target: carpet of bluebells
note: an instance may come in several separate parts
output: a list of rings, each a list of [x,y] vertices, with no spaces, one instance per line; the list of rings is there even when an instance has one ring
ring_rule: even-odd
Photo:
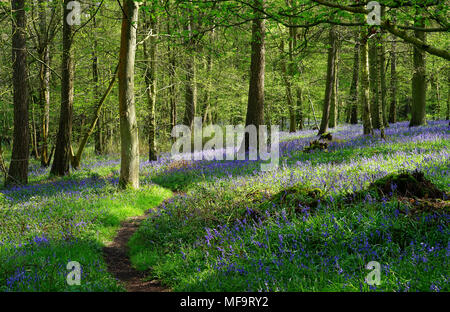
[[[397,123],[386,129],[387,141],[381,140],[377,133],[373,136],[361,136],[361,126],[342,126],[333,131],[334,139],[327,151],[302,152],[315,135],[316,131],[301,131],[293,134],[283,133],[282,138],[280,168],[273,172],[261,172],[259,162],[245,161],[186,161],[168,165],[163,159],[157,164],[144,165],[143,169],[152,181],[168,188],[185,191],[185,195],[175,196],[153,213],[140,228],[130,242],[132,262],[140,269],[152,269],[153,275],[177,291],[450,291],[449,260],[450,253],[449,210],[444,210],[412,215],[408,213],[409,206],[396,198],[394,184],[391,193],[377,199],[369,193],[360,200],[349,202],[344,200],[346,195],[365,190],[370,183],[391,173],[419,170],[440,189],[447,192],[450,188],[450,130],[447,122],[435,121],[425,127],[409,128],[407,123]],[[324,194],[317,208],[302,206],[294,211],[287,205],[271,202],[272,195],[296,185],[321,190]],[[365,278],[370,271],[364,268],[372,260],[381,264],[381,285],[368,285]]]
[[[301,152],[317,134],[310,130],[281,134],[280,165],[277,171],[262,172],[260,161],[175,161],[163,154],[157,162],[141,161],[141,189],[121,191],[117,189],[120,161],[119,156],[93,157],[84,160],[82,168],[65,179],[49,179],[49,171],[34,163],[30,167],[30,185],[0,190],[0,291],[122,291],[122,287],[107,271],[101,252],[102,246],[113,238],[122,220],[150,209],[151,213],[130,241],[130,259],[138,269],[147,271],[175,291],[449,291],[449,259],[450,253],[449,210],[409,214],[409,205],[397,199],[394,184],[390,194],[377,198],[368,193],[363,198],[349,202],[346,195],[365,190],[370,183],[391,173],[418,169],[439,188],[447,193],[450,189],[450,131],[447,121],[430,121],[427,126],[411,128],[405,123],[392,124],[386,131],[387,139],[382,141],[378,136],[361,136],[361,126],[340,126],[333,130],[334,139],[327,151]],[[272,202],[274,194],[296,185],[320,190],[323,195],[317,206],[300,205],[294,209],[287,204]],[[81,286],[69,286],[66,281],[69,261],[79,261],[82,268]],[[381,285],[368,285],[364,280],[369,271],[365,267],[369,261],[378,261],[381,266]],[[158,204],[170,197],[163,205]]]
[[[139,215],[156,206],[164,199],[172,195],[170,191],[158,186],[145,183],[140,191],[119,191],[117,186],[119,161],[110,159],[91,159],[81,170],[64,179],[49,179],[49,168],[43,170],[38,164],[32,165],[30,177],[31,183],[26,186],[0,190],[0,291],[120,291],[124,289],[107,271],[102,255],[102,248],[106,242],[111,241],[118,229],[121,221],[131,216]],[[68,285],[67,278],[73,267],[66,267],[70,261],[79,261],[81,268],[81,285]]]

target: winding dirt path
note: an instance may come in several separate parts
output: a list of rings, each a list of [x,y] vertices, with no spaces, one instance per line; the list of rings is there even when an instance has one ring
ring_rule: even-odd
[[[127,292],[170,292],[169,288],[165,287],[157,280],[145,281],[146,273],[142,271],[139,271],[132,267],[128,254],[129,249],[127,244],[131,237],[138,228],[141,222],[147,218],[148,214],[147,213],[141,216],[132,217],[122,222],[121,226],[116,236],[112,242],[103,247],[103,255],[109,272],[122,283]],[[177,194],[173,193],[175,197]]]

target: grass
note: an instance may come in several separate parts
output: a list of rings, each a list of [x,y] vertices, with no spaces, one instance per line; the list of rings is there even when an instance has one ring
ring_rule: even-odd
[[[187,196],[175,198],[145,221],[130,242],[132,263],[140,270],[152,269],[153,278],[158,278],[177,291],[449,291],[449,209],[411,216],[409,204],[399,201],[394,193],[387,197],[375,198],[366,190],[370,183],[389,174],[406,170],[422,170],[428,179],[447,192],[450,188],[448,150],[450,133],[445,123],[431,123],[428,127],[410,130],[403,124],[391,125],[388,141],[383,141],[376,137],[362,137],[352,128],[339,127],[335,134],[338,140],[330,145],[329,152],[303,153],[300,148],[306,146],[311,137],[290,134],[283,149],[282,166],[278,171],[264,174],[256,170],[258,164],[241,162],[224,165],[204,162],[176,170],[177,177],[175,184],[172,170],[150,174],[150,179],[166,182],[164,186],[187,190]],[[277,194],[293,187],[321,190],[311,194],[324,194],[317,205],[308,196],[308,192],[301,192],[295,207],[288,201],[280,201]],[[381,265],[381,285],[368,285],[364,278],[370,271],[364,267],[371,261],[378,261]],[[362,191],[362,200],[346,201],[345,194]]]
[[[302,151],[316,131],[302,131],[282,136],[280,168],[273,172],[261,172],[259,161],[197,161],[175,162],[164,156],[156,162],[141,162],[141,189],[120,191],[117,187],[120,162],[118,156],[90,157],[84,161],[82,169],[63,179],[48,178],[48,169],[40,168],[38,162],[30,165],[30,186],[0,190],[0,291],[124,291],[122,287],[106,270],[101,251],[103,245],[112,240],[122,220],[154,209],[129,242],[130,258],[136,268],[150,272],[148,278],[156,278],[176,291],[449,291],[449,212],[446,208],[417,213],[414,204],[399,200],[395,191],[382,197],[366,190],[371,183],[391,174],[406,171],[419,170],[440,189],[448,193],[450,189],[449,158],[450,131],[445,121],[436,121],[422,127],[408,128],[406,123],[393,124],[386,130],[387,140],[382,140],[377,136],[362,136],[360,126],[341,126],[333,130],[334,141],[328,146],[328,152],[316,151],[308,154]],[[69,286],[66,282],[68,261],[79,261],[82,268],[81,286]],[[381,285],[368,285],[364,279],[370,271],[364,267],[371,261],[378,261],[381,266]],[[172,197],[172,192],[181,190],[187,194]],[[348,195],[353,193],[361,195],[350,201]],[[445,196],[439,203],[444,206],[449,202]],[[168,197],[164,205],[157,206]]]
[[[124,290],[107,271],[102,256],[102,247],[114,237],[122,221],[129,217],[143,214],[147,210],[156,206],[163,200],[171,196],[171,192],[156,185],[146,185],[138,191],[128,190],[122,191],[118,190],[114,179],[108,179],[100,176],[105,167],[98,170],[85,169],[67,178],[50,183],[38,178],[41,182],[26,187],[3,191],[0,213],[0,261],[2,265],[0,269],[0,291],[119,291]],[[70,271],[65,267],[69,261],[78,261],[82,267],[81,285],[69,286],[66,282],[66,276]]]

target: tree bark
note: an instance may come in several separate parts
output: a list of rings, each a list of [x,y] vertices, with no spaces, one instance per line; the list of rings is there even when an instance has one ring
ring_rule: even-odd
[[[148,105],[148,112],[149,116],[148,121],[148,136],[149,152],[148,156],[149,161],[153,161],[157,160],[156,143],[156,137],[155,130],[156,132],[155,116],[156,94],[156,90],[157,80],[156,76],[157,72],[157,40],[156,35],[158,31],[157,27],[158,21],[156,16],[153,11],[149,12],[150,17],[146,17],[145,24],[145,28],[147,32],[151,30],[153,35],[150,37],[149,42],[145,41],[143,46],[144,52],[144,57],[146,64],[145,80]]]
[[[169,92],[170,114],[170,125],[171,127],[170,132],[176,125],[177,120],[176,97],[175,74],[176,60],[174,50],[175,49],[171,46],[172,42],[169,42],[168,45],[169,70]],[[168,20],[167,25],[167,33],[169,34],[171,33],[170,28],[170,23]],[[174,140],[176,138],[171,138]]]
[[[64,0],[63,29],[63,41],[62,64],[61,87],[61,101],[59,125],[55,152],[51,172],[52,175],[60,176],[69,175],[69,166],[72,155],[71,148],[72,123],[73,113],[73,102],[74,92],[73,83],[74,75],[72,39],[73,27],[67,23],[67,16],[71,11],[66,7],[71,0]]]
[[[92,56],[92,68],[93,76],[94,90],[94,94],[95,102],[99,101],[99,78],[98,61],[97,50],[98,42],[94,33],[94,38]],[[95,129],[95,154],[99,155],[103,154],[104,148],[104,140],[102,130],[103,126],[102,121],[102,112],[100,109],[97,119]],[[96,20],[94,16],[93,21],[93,26],[95,31],[96,25]]]
[[[283,78],[285,85],[286,92],[287,108],[288,106],[290,124],[289,125],[289,132],[295,132],[296,126],[296,119],[294,107],[294,103],[292,91],[292,85],[291,81],[292,79],[291,68],[292,52],[293,54],[291,39],[292,41],[291,29],[289,29],[290,34],[289,37],[289,42],[288,55],[289,65],[286,64],[285,56],[284,41],[282,38],[281,43],[281,58],[282,56],[281,63],[281,69]]]
[[[386,56],[385,41],[384,37],[385,35],[383,31],[381,31],[380,35],[379,58],[380,81],[380,104],[382,113],[382,117],[380,123],[382,122],[384,127],[388,127],[389,125],[386,112],[387,104],[386,105],[387,100],[386,73]],[[384,9],[382,9],[382,17],[384,14]]]
[[[48,167],[49,165],[48,143],[49,123],[50,95],[50,46],[49,37],[47,31],[47,9],[45,5],[46,0],[39,0],[39,33],[40,31],[39,40],[39,56],[41,61],[39,74],[40,90],[41,123],[40,130],[40,136],[42,140],[42,144],[40,156],[41,160],[41,167]]]
[[[111,91],[114,84],[117,76],[118,66],[117,66],[112,79],[108,87],[100,101],[96,104],[96,108],[89,128],[85,135],[81,138],[78,150],[74,157],[73,156],[72,166],[74,169],[78,169],[80,164],[81,158],[82,153],[87,142],[89,138],[92,134],[96,128],[96,125],[100,118],[103,105],[107,97]]]
[[[369,81],[370,85],[371,101],[370,103],[372,120],[372,125],[374,129],[380,129],[380,121],[378,112],[380,103],[379,98],[380,88],[379,79],[378,46],[377,48],[378,42],[378,36],[369,41],[369,70],[370,76]]]
[[[134,72],[136,45],[136,31],[138,19],[138,3],[132,0],[123,0],[123,15],[122,20],[121,39],[118,74],[119,88],[119,103],[120,125],[121,147],[121,164],[119,184],[122,188],[130,187],[135,189],[139,188],[139,151],[138,130],[136,118],[134,92]]]
[[[426,85],[427,87],[426,78],[426,56],[424,51],[416,46],[414,46],[413,61],[414,69],[414,73],[412,79],[412,96],[411,119],[409,126],[418,126],[426,124]],[[426,33],[422,31],[414,30],[416,38],[423,42],[426,42]],[[417,15],[414,25],[417,27],[423,27],[424,23],[422,19]]]
[[[302,130],[304,126],[303,109],[302,90],[303,89],[299,86],[298,85],[296,89],[297,101],[297,105],[298,127],[301,131]]]
[[[350,100],[351,104],[350,113],[350,123],[353,124],[357,124],[358,122],[358,108],[357,110],[358,102],[358,82],[359,74],[359,48],[360,50],[358,36],[357,34],[354,50],[353,73],[351,86],[350,91]]]
[[[365,27],[363,27],[361,31],[360,38],[360,67],[360,75],[359,92],[363,124],[363,135],[373,134],[372,120],[371,116],[370,101],[370,95],[369,72],[369,66],[368,43],[368,36],[365,32]]]
[[[13,146],[10,166],[7,177],[5,181],[5,185],[14,185],[27,184],[28,180],[29,146],[30,137],[29,133],[28,116],[28,88],[27,84],[26,37],[26,29],[25,0],[12,0],[12,51],[13,75],[13,92],[14,114]]]
[[[331,98],[330,109],[329,124],[329,128],[333,128],[336,127],[337,123],[338,115],[338,71],[339,53],[339,49],[337,45],[336,50],[336,54],[334,66],[335,66],[335,70],[334,79]],[[338,46],[337,42],[338,38],[336,36],[336,43]]]
[[[264,124],[264,89],[265,67],[265,20],[259,9],[264,9],[265,5],[265,0],[254,0],[254,17],[252,24],[251,55],[251,61],[250,76],[248,98],[246,117],[246,126],[251,125],[255,125],[258,130],[259,126]],[[248,151],[250,146],[249,137],[248,133],[246,133],[244,143],[245,150]],[[258,136],[257,146],[259,146],[259,138]]]
[[[191,15],[185,29],[189,34],[185,44],[188,55],[189,54],[185,61],[186,74],[185,89],[185,112],[183,120],[184,124],[192,128],[194,119],[196,113],[197,101],[197,94],[196,71],[196,62],[195,49],[192,35],[193,25],[192,17]]]
[[[397,120],[397,116],[396,112],[397,108],[397,73],[396,66],[397,68],[396,48],[396,44],[395,37],[392,37],[391,52],[391,57],[390,62],[391,66],[390,93],[390,99],[389,122],[394,124]]]
[[[331,26],[329,33],[329,42],[327,70],[325,97],[323,106],[323,110],[321,123],[320,128],[318,133],[319,135],[327,132],[328,128],[332,98],[333,94],[333,90],[335,83],[335,72],[336,68],[335,63],[336,63],[337,47],[337,43],[335,30],[335,26]]]
[[[446,116],[446,120],[450,120],[450,67],[448,68],[447,69],[447,105]]]

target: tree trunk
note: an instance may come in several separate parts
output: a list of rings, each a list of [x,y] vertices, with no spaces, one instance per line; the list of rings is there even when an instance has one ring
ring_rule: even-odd
[[[390,59],[391,67],[390,92],[390,99],[389,122],[394,124],[397,120],[396,112],[397,108],[397,73],[396,68],[397,64],[396,51],[396,38],[392,36],[391,53],[391,61]]]
[[[8,175],[5,182],[6,185],[14,185],[27,184],[28,180],[29,146],[30,139],[28,121],[28,89],[27,82],[26,39],[26,18],[24,6],[26,0],[12,0],[11,4],[13,13],[12,15],[12,52],[13,74],[13,92],[14,114],[13,146],[11,160]]]
[[[378,36],[370,40],[369,45],[369,64],[370,74],[369,78],[371,98],[370,107],[371,107],[372,125],[374,129],[380,129],[380,121],[378,112],[380,103],[379,99],[380,87],[379,80],[378,45],[377,47],[379,41]]]
[[[426,124],[426,85],[427,87],[426,78],[426,56],[424,51],[416,46],[414,46],[414,54],[413,58],[414,72],[412,79],[412,96],[411,119],[409,126],[418,126]],[[419,30],[414,30],[416,38],[426,43],[426,33]],[[423,20],[417,15],[414,25],[417,27],[423,27],[424,25]]]
[[[212,123],[211,104],[211,91],[213,86],[212,85],[212,70],[213,66],[212,59],[212,52],[210,51],[207,56],[206,64],[207,78],[204,103],[205,101],[205,107],[203,115],[203,123],[208,124]],[[213,34],[211,34],[211,39],[213,38]]]
[[[176,60],[173,47],[171,47],[172,42],[169,42],[168,45],[169,70],[169,92],[170,114],[170,123],[171,127],[170,132],[176,125],[177,120],[176,99],[175,73]],[[167,33],[169,34],[171,33],[170,28],[170,24],[168,20],[167,25]],[[176,139],[172,138],[174,140]]]
[[[39,30],[40,34],[39,47],[39,56],[41,61],[39,74],[40,90],[41,123],[40,135],[42,140],[41,155],[40,153],[42,167],[48,167],[50,162],[49,158],[48,149],[49,116],[50,100],[50,68],[49,70],[50,62],[50,47],[49,38],[47,32],[47,18],[45,0],[39,0]]]
[[[368,36],[365,32],[366,27],[363,27],[361,32],[360,39],[361,40],[360,45],[360,72],[359,93],[361,105],[362,118],[363,122],[363,134],[365,135],[373,133],[372,120],[371,116],[370,101],[370,95],[369,72],[369,66],[368,43]]]
[[[74,75],[72,39],[73,27],[67,23],[67,17],[71,11],[66,7],[71,0],[64,0],[63,29],[63,41],[62,64],[61,89],[61,103],[59,125],[55,152],[51,172],[52,175],[63,176],[69,174],[69,164],[72,156],[71,149],[72,121],[73,115],[73,100],[74,94],[73,81]]]
[[[334,65],[335,67],[335,72],[333,85],[331,98],[330,109],[329,124],[329,128],[333,128],[336,127],[337,123],[338,115],[338,70],[339,54],[338,47],[336,47],[336,56]],[[337,39],[336,37],[336,45],[337,43],[338,37]]]
[[[94,97],[96,104],[99,99],[100,94],[99,93],[99,73],[98,66],[97,45],[98,47],[97,40],[94,33],[94,41],[92,55],[92,61],[93,59],[92,66],[93,75],[94,91]],[[102,122],[102,112],[100,109],[97,119],[95,130],[95,154],[99,155],[103,154],[104,146],[104,140],[102,132],[103,125]],[[95,31],[96,25],[96,20],[94,16],[93,21],[93,26]]]
[[[296,119],[294,107],[294,103],[292,91],[292,86],[291,82],[292,78],[291,67],[291,63],[293,50],[291,40],[292,40],[291,29],[289,29],[290,34],[289,39],[289,47],[288,52],[289,66],[286,63],[285,53],[284,46],[284,39],[281,40],[281,68],[283,79],[285,84],[287,104],[289,115],[290,124],[289,125],[289,132],[295,132],[296,124]]]
[[[356,36],[356,41],[357,41],[354,48],[354,53],[353,72],[352,81],[350,91],[350,100],[351,104],[350,113],[350,123],[353,124],[357,124],[358,122],[358,108],[357,110],[358,102],[358,87],[359,62],[359,48],[360,50],[358,36]]]
[[[92,134],[96,128],[96,125],[100,118],[103,105],[107,97],[111,91],[114,84],[117,76],[118,66],[117,66],[112,79],[105,93],[98,103],[96,104],[96,108],[89,128],[85,135],[81,138],[78,150],[75,156],[73,157],[72,166],[74,169],[78,169],[80,164],[81,156],[85,146],[89,138]]]
[[[297,94],[297,109],[298,115],[297,113],[298,119],[298,126],[300,130],[302,130],[304,126],[303,110],[302,91],[301,87],[299,85],[296,90]]]
[[[248,98],[246,118],[246,126],[251,125],[255,125],[258,130],[259,126],[264,124],[264,89],[265,67],[265,20],[258,9],[265,9],[265,0],[254,0],[255,9],[254,10],[254,17],[252,24],[251,55],[251,61],[250,76]],[[246,133],[244,143],[245,151],[248,151],[250,146],[249,137],[248,133]],[[258,139],[256,149],[259,145],[259,136]]]
[[[186,71],[185,94],[185,112],[183,120],[184,124],[192,128],[197,106],[197,94],[196,71],[196,60],[194,44],[192,35],[193,25],[192,16],[191,16],[187,25],[185,29],[189,34],[185,44],[188,55],[189,54],[185,61]]]
[[[440,90],[438,72],[433,72],[431,75],[430,79],[431,91],[432,89],[431,102],[432,106],[431,107],[433,120],[435,120],[439,119],[440,111]]]
[[[447,105],[446,116],[446,120],[450,120],[450,67],[448,68],[447,69]]]
[[[386,103],[387,99],[386,75],[386,58],[385,53],[386,53],[384,36],[384,32],[382,30],[380,36],[379,57],[380,82],[380,104],[382,113],[382,117],[380,123],[383,123],[384,128],[390,125],[387,120],[386,107],[387,107]],[[385,9],[382,9],[382,13],[383,11]]]
[[[139,151],[138,130],[136,118],[134,94],[134,72],[136,45],[136,31],[138,19],[138,3],[133,0],[123,0],[123,15],[122,20],[121,39],[118,74],[119,88],[119,105],[120,125],[121,147],[121,164],[119,184],[122,188],[131,187],[136,189],[139,188]]]
[[[337,48],[337,44],[335,26],[331,26],[329,33],[329,42],[330,46],[328,50],[328,58],[327,73],[326,82],[325,97],[323,106],[323,110],[321,123],[319,131],[319,135],[327,132],[328,128],[330,113],[331,104],[333,95],[333,89],[335,85],[335,72],[336,68],[335,64],[336,62]]]
[[[147,32],[151,29],[153,36],[150,37],[149,42],[145,41],[143,46],[144,52],[144,57],[146,64],[145,80],[148,105],[148,113],[149,115],[148,122],[149,161],[157,161],[156,146],[156,137],[155,132],[156,128],[155,119],[156,91],[156,86],[157,82],[156,78],[157,70],[157,39],[155,36],[158,32],[157,27],[158,21],[154,12],[150,11],[149,13],[150,17],[146,17],[145,28]]]

